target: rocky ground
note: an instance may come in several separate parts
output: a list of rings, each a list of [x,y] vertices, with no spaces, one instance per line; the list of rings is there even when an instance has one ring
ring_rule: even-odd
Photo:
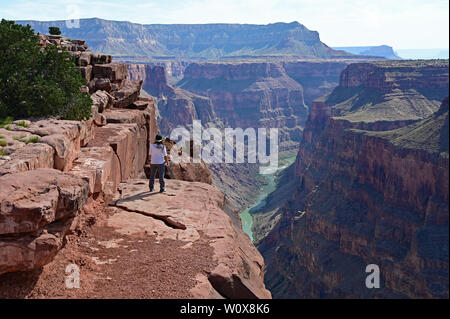
[[[41,268],[30,272],[11,273],[0,276],[0,298],[191,298],[189,291],[197,285],[195,278],[197,274],[208,274],[216,264],[212,259],[212,248],[209,244],[210,239],[203,237],[187,249],[184,242],[171,239],[158,239],[154,231],[144,230],[147,219],[153,219],[136,213],[135,219],[139,219],[143,228],[139,231],[128,233],[121,232],[121,226],[116,223],[114,228],[108,224],[116,216],[118,210],[91,200],[86,207],[82,223],[75,233],[67,237],[67,243],[52,262]],[[80,266],[80,289],[67,289],[65,284],[66,276],[66,268],[70,263]],[[169,195],[155,195],[155,199],[160,196],[171,196]],[[134,220],[132,215],[128,221]]]
[[[235,230],[235,222],[220,208],[225,198],[215,187],[201,183],[192,183],[173,180],[168,181],[168,192],[164,194],[148,192],[147,180],[134,180],[120,185],[120,192],[113,203],[107,206],[101,198],[89,199],[80,218],[79,224],[72,233],[65,238],[65,244],[53,261],[42,267],[28,272],[7,273],[0,276],[0,298],[211,298],[235,297],[239,298],[270,297],[270,293],[264,289],[262,278],[262,259],[246,235]],[[76,264],[80,269],[80,289],[66,289],[66,266]]]

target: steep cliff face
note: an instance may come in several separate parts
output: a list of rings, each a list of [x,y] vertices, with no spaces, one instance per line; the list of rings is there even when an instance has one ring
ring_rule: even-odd
[[[312,101],[320,97],[329,92],[339,85],[340,73],[352,62],[343,60],[341,61],[295,61],[283,63],[283,66],[288,76],[290,77],[302,85],[305,104],[311,106]]]
[[[324,99],[313,103],[311,113],[305,129],[295,169],[295,175],[298,181],[292,197],[277,213],[278,222],[268,236],[257,244],[267,263],[266,283],[276,297],[300,297],[307,298],[330,297],[377,297],[448,298],[448,216],[449,211],[448,120],[448,99],[436,107],[438,95],[448,94],[448,64],[443,63],[438,67],[432,63],[421,62],[413,69],[410,64],[403,68],[393,62],[381,65],[376,64],[351,65],[342,73],[340,86]],[[381,289],[366,289],[366,267],[370,264],[377,264],[381,272]],[[378,98],[369,100],[368,90]],[[397,96],[389,101],[394,91]]]
[[[190,92],[168,84],[167,77],[164,67],[160,66],[142,65],[128,64],[130,77],[136,79],[143,80],[143,89],[152,96],[155,97],[159,113],[159,126],[162,133],[169,135],[172,129],[179,126],[188,128],[192,126],[194,120],[201,120],[205,126],[217,119],[212,101],[208,98]]]
[[[307,109],[304,102],[302,86],[287,75],[282,66],[276,63],[243,63],[239,64],[223,63],[208,63],[200,64],[194,63],[187,68],[183,80],[176,84],[184,89],[206,96],[212,100],[217,116],[233,128],[278,128],[281,142],[299,141],[301,133],[307,114]]]
[[[332,106],[333,115],[347,120],[354,123],[362,122],[367,123],[387,122],[420,120],[438,110],[443,98],[448,95],[448,62],[444,60],[434,61],[402,61],[390,62],[356,63],[351,65],[342,72],[339,87],[325,98],[325,103]]]
[[[125,63],[129,65],[137,65],[136,69],[133,71],[133,67],[129,68],[130,75],[133,79],[133,73],[136,75],[141,74],[141,78],[139,79],[145,80],[145,65],[156,66],[160,66],[164,68],[166,72],[169,84],[174,84],[182,79],[184,75],[185,70],[192,61],[177,59],[153,59],[146,57],[117,57],[116,60],[117,61]]]

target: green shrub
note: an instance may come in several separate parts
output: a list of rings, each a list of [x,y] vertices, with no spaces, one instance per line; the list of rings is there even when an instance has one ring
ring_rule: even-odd
[[[26,141],[25,140],[25,144],[28,144],[33,143],[33,144],[38,142],[39,141],[39,137],[33,137],[31,138]]]
[[[49,27],[49,34],[52,35],[61,35],[61,31],[59,27]]]
[[[18,137],[14,137],[13,140],[19,141],[23,141],[21,140],[24,139],[26,136],[27,135],[22,135]]]
[[[5,139],[5,136],[1,135],[0,134],[0,139]]]
[[[0,118],[0,128],[4,128],[5,126],[13,123],[13,118],[11,117],[7,117],[3,119]]]
[[[27,128],[30,126],[24,121],[18,121],[16,125],[22,127]]]
[[[8,153],[2,150],[0,150],[0,156],[5,156],[10,155]]]
[[[46,117],[57,117],[69,120],[80,120],[90,118],[92,102],[88,95],[81,92],[80,87],[85,84],[85,80],[75,65],[75,59],[66,51],[58,52],[58,48],[53,45],[47,46],[43,51],[38,44],[38,38],[30,26],[22,26],[10,21],[2,20],[0,24],[0,69],[0,118],[10,116],[15,118]]]
[[[7,146],[8,145],[6,141],[2,140],[0,140],[0,146],[3,147]]]

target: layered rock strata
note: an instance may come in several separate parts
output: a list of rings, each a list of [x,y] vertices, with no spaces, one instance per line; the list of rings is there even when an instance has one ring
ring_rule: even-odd
[[[154,100],[139,97],[142,82],[128,80],[126,64],[113,64],[110,56],[97,55],[87,50],[87,45],[77,40],[68,41],[65,37],[41,35],[41,46],[56,45],[69,50],[75,57],[81,71],[89,65],[93,68],[92,77],[87,80],[93,103],[91,119],[83,121],[68,121],[53,119],[34,121],[22,120],[16,121],[1,129],[3,140],[0,157],[0,175],[3,179],[2,190],[6,192],[1,199],[0,226],[8,228],[0,234],[1,257],[0,262],[0,273],[14,271],[28,270],[38,268],[50,261],[63,244],[65,235],[82,210],[88,196],[101,196],[107,200],[115,194],[120,183],[132,178],[141,177],[147,156],[150,138],[156,135],[158,130],[156,120]],[[8,197],[8,189],[14,189],[18,192],[17,199]],[[21,223],[28,226],[9,229],[12,222]],[[31,186],[25,185],[16,182],[28,180]],[[36,220],[36,227],[32,227],[30,219]],[[72,189],[72,197],[63,196]],[[96,89],[99,85],[106,90]],[[63,197],[59,198],[55,192]]]
[[[301,145],[295,169],[297,181],[293,195],[276,214],[276,225],[258,245],[268,265],[265,282],[275,297],[299,298],[387,298],[391,297],[430,298],[448,298],[448,223],[449,201],[448,178],[448,99],[438,102],[448,91],[448,66],[447,62],[397,62],[351,65],[342,73],[340,86],[320,101],[314,102]],[[381,272],[381,289],[366,289],[366,267],[369,263],[378,265]]]

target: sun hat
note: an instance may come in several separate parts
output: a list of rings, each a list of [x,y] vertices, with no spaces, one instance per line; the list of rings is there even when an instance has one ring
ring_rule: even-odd
[[[156,135],[155,139],[155,143],[162,143],[163,141],[163,137],[159,134],[157,135]]]

